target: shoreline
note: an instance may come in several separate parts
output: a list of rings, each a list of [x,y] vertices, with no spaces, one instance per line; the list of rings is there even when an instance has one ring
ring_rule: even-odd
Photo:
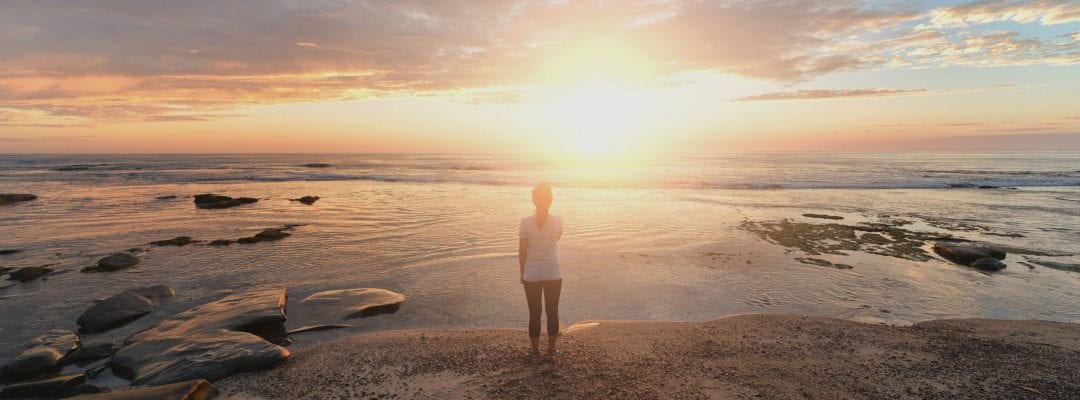
[[[731,398],[1075,398],[1080,392],[1080,324],[1040,321],[973,319],[923,321],[910,326],[877,325],[827,317],[773,314],[742,314],[704,322],[596,321],[579,323],[564,329],[557,363],[526,361],[526,332],[517,329],[413,330],[380,331],[344,337],[296,350],[287,362],[271,370],[235,374],[216,383],[226,399],[377,398]]]

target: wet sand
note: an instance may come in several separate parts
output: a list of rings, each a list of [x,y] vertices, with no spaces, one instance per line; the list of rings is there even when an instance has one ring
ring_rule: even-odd
[[[1080,398],[1080,324],[977,319],[928,321],[909,326],[874,325],[832,318],[788,315],[741,315],[705,322],[650,322],[606,321],[578,324],[565,330],[557,362],[527,362],[525,332],[517,330],[422,330],[382,331],[354,336],[298,350],[286,364],[268,371],[234,375],[217,383],[228,399],[419,398],[446,399],[521,398],[622,399],[693,398]]]

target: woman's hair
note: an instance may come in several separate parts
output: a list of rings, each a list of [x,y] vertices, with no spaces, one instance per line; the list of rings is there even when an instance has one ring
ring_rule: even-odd
[[[544,206],[544,207],[549,206],[553,201],[553,196],[550,184],[544,182],[540,182],[532,189],[532,198],[534,203],[539,207]]]

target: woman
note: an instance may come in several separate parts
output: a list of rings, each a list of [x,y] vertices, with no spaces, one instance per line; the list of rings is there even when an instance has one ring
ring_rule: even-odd
[[[535,214],[521,220],[519,230],[519,264],[520,280],[524,287],[529,310],[529,334],[531,345],[530,359],[539,356],[540,322],[542,307],[547,311],[548,356],[554,361],[559,330],[558,308],[562,281],[559,262],[556,252],[556,244],[562,235],[562,221],[560,217],[549,215],[549,209],[554,199],[550,186],[545,183],[540,183],[532,190],[532,199],[536,209]]]

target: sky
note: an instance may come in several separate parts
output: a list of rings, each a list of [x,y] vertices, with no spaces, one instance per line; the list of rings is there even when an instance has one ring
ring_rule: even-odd
[[[601,157],[655,152],[993,150],[1080,150],[1080,2],[1047,0],[911,1],[686,1],[664,0],[589,1],[251,0],[217,1],[113,0],[6,0],[0,10],[0,153],[458,152],[540,152]]]

